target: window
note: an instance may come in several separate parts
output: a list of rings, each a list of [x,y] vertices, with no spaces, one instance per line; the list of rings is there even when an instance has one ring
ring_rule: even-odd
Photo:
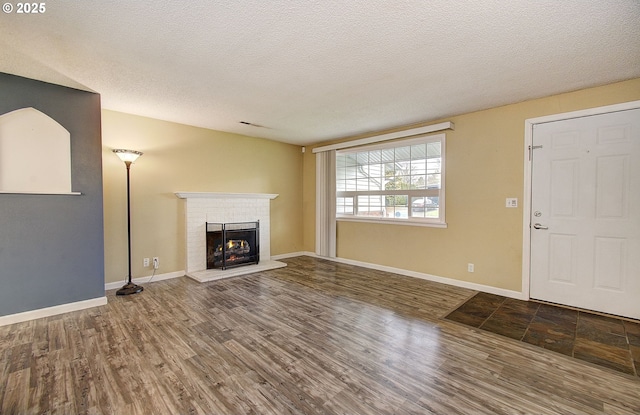
[[[336,219],[345,219],[418,224],[444,227],[444,164],[445,134],[440,134],[387,143],[336,151]]]

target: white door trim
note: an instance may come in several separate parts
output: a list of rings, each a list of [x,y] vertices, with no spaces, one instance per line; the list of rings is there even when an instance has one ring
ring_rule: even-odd
[[[531,208],[531,194],[532,164],[530,158],[530,147],[532,143],[534,125],[551,122],[603,114],[640,108],[640,101],[633,101],[624,103],[569,112],[527,119],[525,121],[524,150],[524,182],[523,207],[523,241],[522,264],[522,297],[525,299],[530,299],[530,264],[531,260],[530,253],[531,230],[530,226]]]

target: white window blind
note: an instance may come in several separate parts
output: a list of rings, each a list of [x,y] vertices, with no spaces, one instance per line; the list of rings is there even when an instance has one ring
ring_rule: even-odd
[[[336,151],[336,215],[338,219],[344,219],[419,224],[435,226],[445,226],[444,207],[444,169],[445,135],[440,134]]]

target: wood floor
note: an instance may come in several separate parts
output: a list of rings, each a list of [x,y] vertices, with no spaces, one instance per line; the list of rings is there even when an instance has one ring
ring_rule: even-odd
[[[640,414],[640,379],[576,360],[557,353],[442,319],[472,295],[473,291],[307,257],[288,258],[286,268],[202,284],[183,277],[146,285],[143,293],[122,298],[109,293],[109,305],[0,328],[0,414],[488,414]]]

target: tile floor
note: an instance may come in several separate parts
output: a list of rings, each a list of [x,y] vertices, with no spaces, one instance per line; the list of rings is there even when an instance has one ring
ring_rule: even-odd
[[[446,319],[505,336],[595,364],[636,376],[640,376],[640,323],[536,302],[518,300],[485,293],[478,293],[448,315]]]

